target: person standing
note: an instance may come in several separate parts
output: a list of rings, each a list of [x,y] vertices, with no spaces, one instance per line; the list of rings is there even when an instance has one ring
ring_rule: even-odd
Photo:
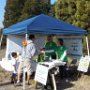
[[[18,77],[17,84],[20,83],[20,78],[24,65],[26,67],[27,71],[27,83],[30,84],[29,79],[30,81],[30,76],[32,73],[32,66],[31,68],[32,60],[33,56],[35,55],[36,49],[34,42],[35,36],[34,35],[30,35],[29,37],[29,41],[28,39],[24,48],[23,46],[22,55],[22,61],[20,63],[18,70]]]
[[[58,39],[58,46],[56,48],[57,59],[63,62],[66,62],[66,65],[62,66],[59,66],[59,70],[61,79],[68,77],[67,76],[67,71],[66,71],[68,59],[67,58],[67,50],[65,46],[64,47],[64,43],[63,39]]]
[[[52,36],[50,35],[47,37],[47,41],[44,47],[45,49],[45,58],[46,60],[50,58],[51,56],[52,59],[56,59],[55,47],[57,46],[55,42],[53,40]]]
[[[12,57],[12,62],[11,63],[13,67],[13,70],[11,78],[11,83],[15,84],[16,83],[16,79],[17,73],[18,63],[16,57],[17,59],[17,53],[15,52],[13,52],[11,53]]]

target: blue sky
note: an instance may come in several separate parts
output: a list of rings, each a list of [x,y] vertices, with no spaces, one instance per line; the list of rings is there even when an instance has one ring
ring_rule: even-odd
[[[6,0],[0,0],[0,28],[4,27],[3,26],[3,23],[2,23],[4,19],[4,14],[5,10],[4,9],[6,4]],[[52,5],[56,0],[51,0]]]
[[[4,9],[6,2],[6,0],[0,0],[0,28],[3,27],[2,21],[4,20],[4,16],[3,18],[5,10]]]

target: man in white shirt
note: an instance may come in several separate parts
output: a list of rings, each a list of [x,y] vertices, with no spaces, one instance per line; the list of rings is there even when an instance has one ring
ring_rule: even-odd
[[[35,36],[34,35],[30,35],[29,38],[29,40],[27,40],[27,44],[24,48],[23,46],[22,55],[22,61],[20,63],[18,70],[18,78],[17,83],[21,82],[20,81],[20,77],[24,66],[26,67],[27,71],[27,83],[30,84],[29,79],[30,81],[30,76],[32,73],[32,69],[31,65],[33,56],[35,55],[36,49],[35,44],[33,42],[35,38]]]

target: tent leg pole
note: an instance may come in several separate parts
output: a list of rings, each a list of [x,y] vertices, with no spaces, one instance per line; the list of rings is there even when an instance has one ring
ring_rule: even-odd
[[[25,76],[25,65],[23,68],[23,90],[27,89],[26,88],[25,81],[26,74]]]
[[[3,33],[1,36],[0,45],[0,50],[1,48],[2,41],[3,37]]]
[[[23,70],[23,90],[27,89],[26,88],[25,81],[26,74],[25,76],[25,65],[24,63]],[[27,42],[28,36],[28,34],[25,34],[25,39]]]
[[[89,49],[88,38],[86,35],[86,43],[87,47],[88,57],[90,54]]]
[[[28,34],[26,34],[25,36],[26,42],[28,38]]]

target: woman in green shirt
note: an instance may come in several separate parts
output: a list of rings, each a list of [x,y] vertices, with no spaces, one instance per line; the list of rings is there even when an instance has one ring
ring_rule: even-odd
[[[58,42],[59,46],[57,46],[55,50],[56,50],[57,58],[59,60],[63,62],[66,62],[66,65],[62,66],[59,66],[59,70],[61,79],[64,79],[62,78],[67,77],[67,70],[66,72],[67,64],[67,60],[68,62],[67,55],[67,50],[65,46],[64,45],[63,39],[58,39]]]

